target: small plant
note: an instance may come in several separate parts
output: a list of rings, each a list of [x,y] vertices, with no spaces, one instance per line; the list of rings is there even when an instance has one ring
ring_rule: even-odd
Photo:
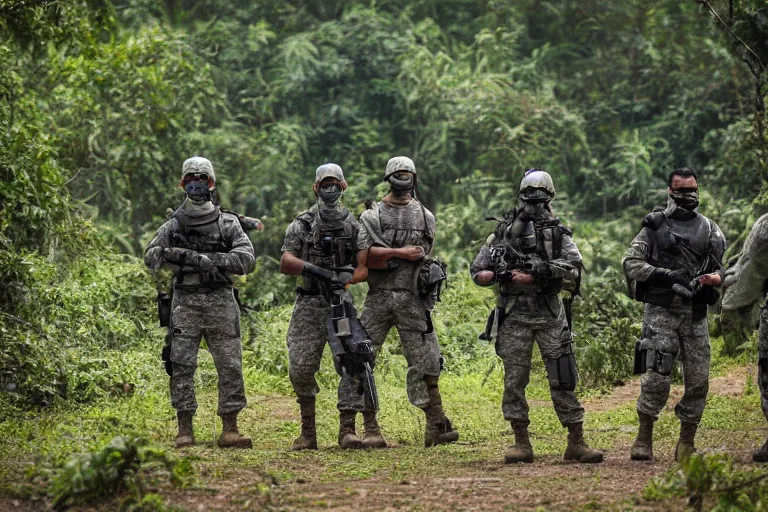
[[[127,491],[128,495],[121,502],[121,510],[162,510],[162,500],[155,494],[147,492],[147,476],[154,475],[158,469],[166,471],[173,486],[183,486],[192,474],[191,463],[186,459],[175,461],[169,458],[163,450],[149,444],[146,439],[119,436],[112,439],[107,445],[93,452],[73,457],[61,466],[53,470],[49,490],[53,508],[58,509],[77,504],[91,504]]]
[[[768,502],[768,472],[752,469],[740,469],[734,466],[734,458],[722,454],[714,455],[694,454],[690,459],[671,469],[664,476],[652,480],[643,491],[643,498],[652,501],[660,501],[672,498],[687,498],[688,506],[697,511],[705,509],[719,511],[733,510],[750,511],[764,510]]]

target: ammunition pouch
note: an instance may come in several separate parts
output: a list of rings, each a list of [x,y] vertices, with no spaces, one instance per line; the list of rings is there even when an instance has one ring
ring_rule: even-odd
[[[168,293],[162,292],[158,292],[157,297],[157,303],[159,323],[160,327],[166,327],[170,326],[171,318],[171,313],[172,295]]]
[[[578,380],[575,357],[572,349],[572,345],[569,341],[566,353],[556,358],[546,360],[545,364],[550,387],[552,390],[574,391]]]
[[[671,375],[673,366],[676,359],[676,353],[663,352],[652,347],[652,342],[644,339],[636,342],[633,374],[640,375],[646,373],[649,369],[663,376],[667,376]]]

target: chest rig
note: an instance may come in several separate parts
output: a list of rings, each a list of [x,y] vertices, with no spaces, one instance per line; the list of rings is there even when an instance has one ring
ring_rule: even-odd
[[[491,246],[491,255],[497,265],[500,259],[504,259],[510,269],[515,268],[525,271],[542,262],[548,262],[561,258],[563,235],[570,234],[570,230],[561,224],[558,218],[534,219],[526,219],[511,212],[499,222],[494,233],[495,241]],[[545,278],[537,279],[536,288],[537,294],[546,295],[554,295],[560,292],[564,286],[564,280],[560,278]],[[512,283],[501,283],[501,294],[510,294],[512,287]]]
[[[172,235],[171,246],[188,249],[201,253],[227,253],[233,248],[224,239],[221,227],[221,211],[216,207],[209,213],[195,217],[189,216],[181,208],[172,215],[177,220],[178,228]],[[217,288],[231,284],[231,280],[222,274],[201,273],[194,271],[182,271],[176,275],[176,286],[184,285],[185,275],[196,274],[193,287],[206,288]]]
[[[335,268],[347,266],[354,266],[356,262],[356,238],[358,230],[354,217],[346,210],[329,214],[315,208],[301,214],[297,218],[303,225],[306,233],[301,250],[300,258],[321,268]],[[320,294],[320,289],[317,280],[301,276],[300,281],[299,292],[309,294]]]

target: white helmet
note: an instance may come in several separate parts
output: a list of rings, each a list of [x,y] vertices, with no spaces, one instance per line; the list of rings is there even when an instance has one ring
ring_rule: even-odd
[[[548,201],[555,197],[555,188],[551,176],[546,172],[536,169],[529,169],[525,174],[521,182],[519,191],[521,199],[525,201]]]
[[[181,180],[183,181],[186,176],[190,174],[207,174],[211,179],[215,187],[216,178],[212,164],[208,159],[202,157],[194,156],[184,161],[181,174]]]

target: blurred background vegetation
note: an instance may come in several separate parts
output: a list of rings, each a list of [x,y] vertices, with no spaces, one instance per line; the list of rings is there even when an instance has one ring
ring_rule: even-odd
[[[720,223],[735,255],[747,229],[768,204],[765,97],[768,92],[768,8],[762,0],[701,1],[493,0],[0,0],[0,373],[4,398],[23,406],[48,404],[60,397],[83,402],[112,391],[116,384],[159,378],[160,334],[154,316],[155,286],[139,257],[168,208],[182,201],[178,178],[183,159],[199,154],[213,161],[224,206],[264,220],[267,231],[251,235],[259,260],[257,270],[239,285],[252,312],[244,320],[245,365],[288,382],[284,336],[294,283],[276,273],[279,250],[286,225],[311,203],[314,168],[329,160],[342,165],[350,185],[345,202],[359,213],[365,200],[383,193],[382,172],[388,158],[399,153],[414,158],[420,174],[420,197],[438,217],[437,253],[451,265],[453,290],[438,310],[438,326],[451,371],[485,371],[494,360],[492,350],[476,341],[493,297],[469,283],[466,268],[493,225],[483,219],[513,207],[521,174],[530,166],[548,170],[558,187],[555,210],[573,228],[587,265],[583,300],[577,302],[577,338],[583,387],[602,387],[628,377],[634,336],[639,333],[639,305],[626,298],[619,260],[646,212],[664,199],[667,173],[687,164],[701,173],[702,211]]]

